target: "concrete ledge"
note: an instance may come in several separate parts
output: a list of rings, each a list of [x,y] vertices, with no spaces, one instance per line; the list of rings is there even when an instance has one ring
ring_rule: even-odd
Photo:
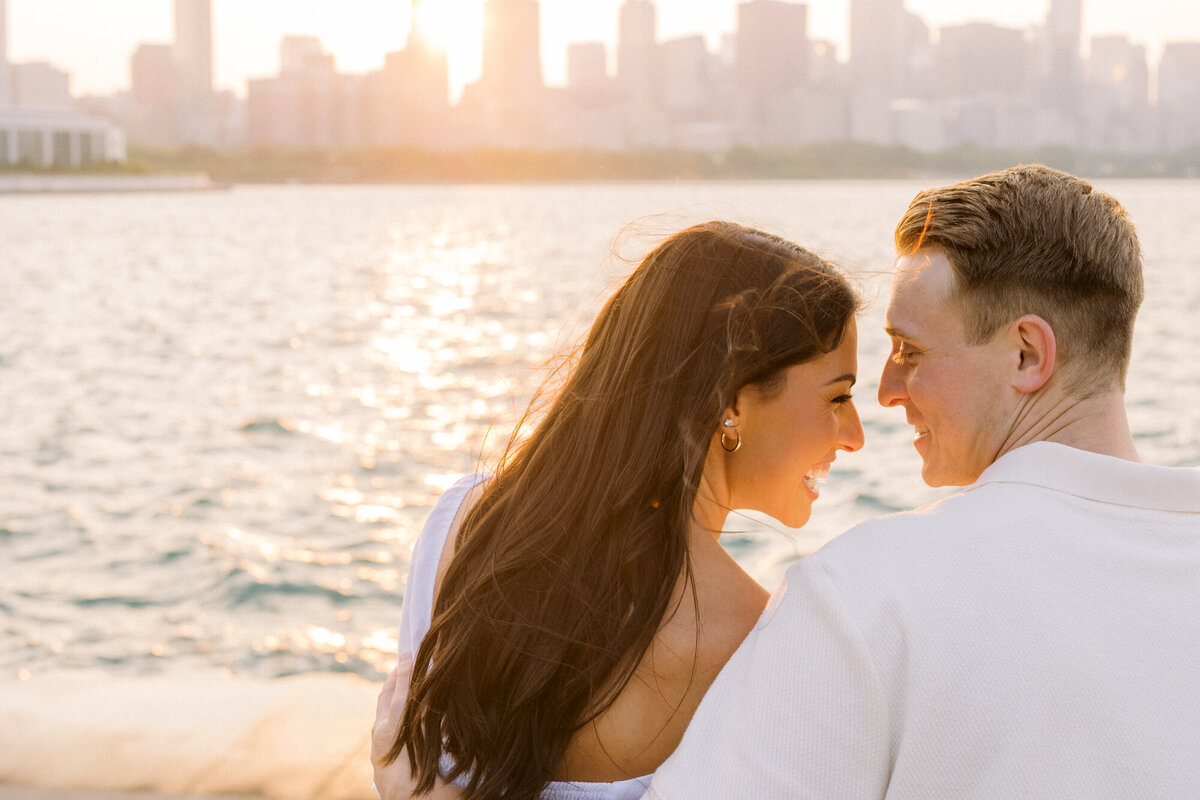
[[[369,759],[370,731],[379,685],[351,675],[306,675],[273,680],[240,679],[216,671],[141,677],[85,673],[52,673],[21,681],[0,679],[0,786],[5,788],[0,800],[131,800],[143,792],[156,797],[259,797],[286,800],[375,800]]]

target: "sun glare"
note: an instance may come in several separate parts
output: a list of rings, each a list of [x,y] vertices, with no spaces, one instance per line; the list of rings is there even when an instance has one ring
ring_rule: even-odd
[[[456,54],[473,47],[479,47],[480,30],[470,24],[471,18],[478,9],[473,8],[474,4],[459,0],[426,0],[420,4],[416,20],[416,27],[429,44],[450,54]]]
[[[424,0],[419,6],[416,21],[417,30],[429,45],[446,53],[451,74],[451,83],[460,85],[478,74],[481,53],[483,28],[481,0]]]

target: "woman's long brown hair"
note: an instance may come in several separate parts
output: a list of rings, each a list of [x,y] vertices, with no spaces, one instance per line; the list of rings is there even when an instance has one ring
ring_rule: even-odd
[[[477,503],[466,514],[434,608],[433,623],[416,656],[408,701],[389,761],[407,749],[420,794],[430,791],[438,774],[450,781],[465,775],[469,800],[535,799],[556,771],[574,734],[608,708],[631,678],[670,608],[681,575],[689,581],[688,535],[706,454],[723,412],[741,386],[769,381],[784,368],[834,350],[859,303],[846,279],[814,254],[775,236],[730,223],[710,222],[684,230],[665,240],[646,257],[599,313],[570,376],[531,436],[511,447]],[[438,772],[443,753],[454,763]]]

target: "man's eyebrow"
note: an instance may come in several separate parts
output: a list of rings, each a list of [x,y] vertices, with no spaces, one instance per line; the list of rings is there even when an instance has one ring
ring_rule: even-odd
[[[856,379],[856,375],[849,373],[837,377],[827,382],[826,386],[848,381],[851,386],[855,385]]]
[[[914,338],[902,330],[892,326],[888,325],[884,329],[887,334],[893,338],[911,340]]]

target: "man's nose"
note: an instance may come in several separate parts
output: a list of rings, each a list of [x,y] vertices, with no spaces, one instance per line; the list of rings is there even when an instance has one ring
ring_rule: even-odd
[[[878,393],[878,402],[885,407],[890,407],[900,404],[906,396],[905,386],[900,367],[889,357],[885,362],[880,378]]]

